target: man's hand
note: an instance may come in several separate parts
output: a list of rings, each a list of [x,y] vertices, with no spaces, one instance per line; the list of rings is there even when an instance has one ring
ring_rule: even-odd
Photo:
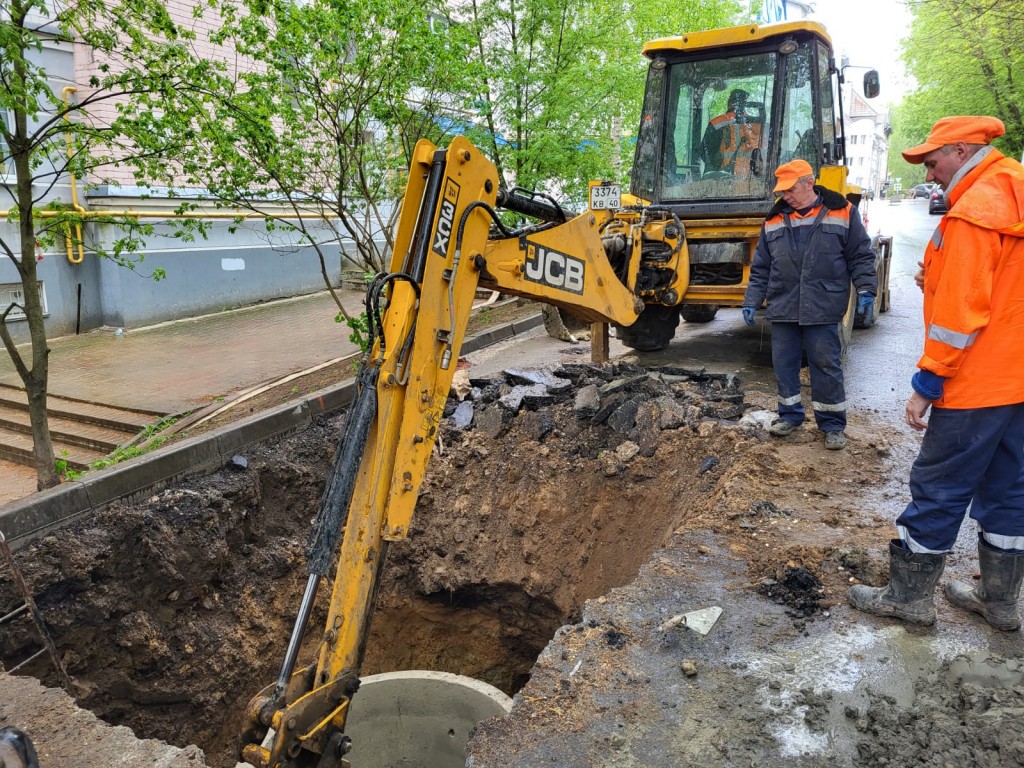
[[[932,405],[932,401],[915,392],[914,392],[906,404],[906,420],[909,426],[916,430],[924,430],[927,426],[927,422],[924,418],[927,412]]]
[[[914,278],[915,282],[921,291],[923,292],[924,288],[924,264],[923,260],[918,262],[919,270],[915,273]]]
[[[744,322],[749,326],[755,326],[755,307],[749,306],[744,306],[742,309],[742,314]]]
[[[874,295],[868,292],[862,292],[858,294],[857,301],[857,313],[862,314],[873,308],[875,297]]]

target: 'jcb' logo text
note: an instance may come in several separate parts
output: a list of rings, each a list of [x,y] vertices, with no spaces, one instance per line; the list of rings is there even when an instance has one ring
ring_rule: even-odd
[[[446,258],[454,227],[454,218],[460,190],[459,185],[450,179],[446,179],[444,193],[442,198],[432,250],[442,258]]]
[[[585,263],[581,260],[559,252],[528,242],[525,266],[525,277],[528,281],[545,285],[576,294],[582,294],[584,289]]]

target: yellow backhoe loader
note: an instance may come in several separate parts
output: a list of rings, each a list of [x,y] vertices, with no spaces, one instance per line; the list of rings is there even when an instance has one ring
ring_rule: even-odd
[[[650,66],[629,193],[610,183],[592,182],[587,211],[572,217],[547,196],[501,188],[495,165],[464,137],[442,149],[422,140],[415,150],[390,270],[374,279],[365,297],[372,344],[357,376],[358,389],[310,535],[308,581],[278,679],[250,701],[242,736],[241,757],[258,768],[347,766],[346,716],[357,689],[374,600],[388,545],[406,537],[447,398],[475,293],[483,287],[552,304],[588,321],[612,323],[623,343],[643,351],[667,346],[681,317],[691,322],[709,321],[720,306],[741,306],[761,220],[772,204],[773,169],[798,156],[812,163],[824,185],[858,200],[858,190],[847,187],[841,119],[837,114],[841,81],[826,31],[814,22],[798,22],[762,27],[752,25],[656,40],[643,47]],[[299,650],[318,589],[331,569],[336,569],[317,660],[297,670]],[[888,308],[888,253],[880,250],[878,312]],[[496,213],[503,207],[537,222],[510,230]],[[866,75],[864,95],[877,94],[877,73]]]

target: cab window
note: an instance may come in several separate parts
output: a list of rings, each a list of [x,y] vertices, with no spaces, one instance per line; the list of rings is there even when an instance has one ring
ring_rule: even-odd
[[[765,52],[725,58],[677,63],[669,66],[665,106],[665,132],[661,161],[661,200],[747,199],[764,197],[767,189],[766,163],[770,153],[770,121],[774,95],[777,52]]]
[[[815,71],[810,49],[803,46],[785,58],[783,105],[781,119],[779,165],[798,158],[806,160],[817,170],[820,166],[819,150],[820,142],[819,133],[821,129],[814,119],[814,95]]]

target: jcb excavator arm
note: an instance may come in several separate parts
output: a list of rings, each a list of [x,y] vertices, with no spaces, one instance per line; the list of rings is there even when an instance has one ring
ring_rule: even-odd
[[[589,211],[566,222],[556,206],[544,200],[502,191],[501,206],[550,221],[512,232],[502,224],[494,210],[499,194],[496,168],[473,146],[460,136],[445,150],[422,140],[416,147],[389,273],[376,276],[367,293],[366,306],[372,344],[357,376],[357,391],[309,539],[307,584],[278,680],[259,693],[248,705],[241,746],[242,758],[258,768],[343,767],[350,743],[344,733],[348,706],[356,690],[376,594],[388,544],[405,538],[440,423],[478,284],[565,307],[586,318],[630,325],[644,306],[633,290],[643,232],[642,216],[603,237],[614,257],[610,260],[601,231],[614,227],[611,212]],[[317,662],[297,672],[295,667],[318,587],[336,559],[336,571]],[[681,230],[672,246],[679,251]]]

